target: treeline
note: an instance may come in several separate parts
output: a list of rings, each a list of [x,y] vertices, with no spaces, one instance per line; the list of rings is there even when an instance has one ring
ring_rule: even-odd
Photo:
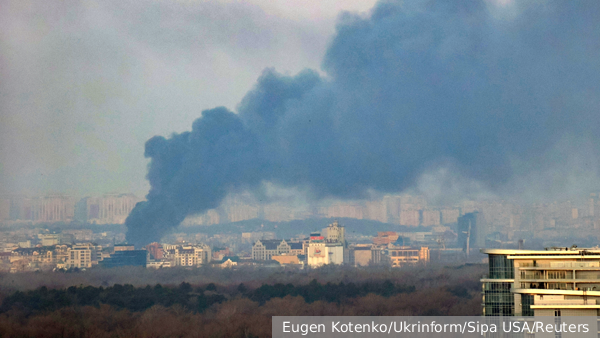
[[[33,289],[0,286],[0,337],[214,337],[271,337],[271,316],[352,316],[481,315],[481,286],[479,279],[485,267],[465,265],[456,267],[396,269],[348,269],[341,267],[332,267],[309,271],[272,270],[269,274],[258,276],[256,271],[216,270],[207,269],[156,271],[151,272],[130,270],[130,280],[137,281],[146,275],[159,280],[180,278],[177,283],[154,283],[150,286],[126,283],[103,285],[102,279],[94,286],[80,286],[93,277],[110,277],[97,272],[70,274],[32,274],[27,276],[34,278],[46,277],[47,287],[37,287]],[[19,275],[1,275],[9,285],[19,286]],[[115,275],[112,280],[124,280],[124,270],[122,275]],[[65,283],[51,276],[64,278]]]
[[[338,284],[330,283],[323,285],[314,280],[307,285],[296,286],[292,284],[285,285],[280,283],[273,285],[265,284],[252,292],[249,296],[249,298],[262,304],[273,298],[282,298],[286,296],[301,296],[306,302],[311,303],[317,301],[335,302],[339,303],[348,299],[364,296],[368,294],[374,294],[386,297],[401,293],[415,292],[415,286],[399,285],[394,285],[389,279],[381,283],[364,283],[356,286],[354,283],[345,284],[342,282]]]
[[[469,297],[460,297],[453,294],[449,288],[432,288],[406,293],[400,293],[387,297],[371,293],[364,296],[349,298],[341,302],[328,302],[320,300],[309,303],[300,296],[294,297],[289,295],[282,298],[274,297],[262,304],[241,295],[212,305],[202,312],[190,310],[179,304],[166,307],[162,305],[155,305],[142,311],[132,311],[119,307],[102,304],[98,306],[70,306],[51,311],[42,311],[28,314],[18,306],[12,306],[10,310],[0,314],[0,337],[93,337],[97,338],[120,337],[144,338],[157,337],[245,337],[271,337],[271,316],[410,316],[423,315],[436,316],[479,315],[481,311],[481,300],[477,290],[468,290]]]
[[[190,268],[178,267],[154,270],[141,267],[124,267],[108,269],[95,268],[68,274],[49,272],[0,273],[0,299],[17,290],[21,291],[35,289],[44,286],[54,289],[67,288],[71,286],[87,285],[108,287],[117,284],[129,284],[139,287],[156,284],[177,286],[184,281],[194,285],[207,285],[211,283],[236,287],[242,282],[250,289],[258,288],[263,284],[272,284],[276,283],[300,285],[309,284],[314,278],[323,283],[354,283],[381,282],[388,279],[398,284],[414,285],[418,288],[423,287],[441,286],[457,280],[476,280],[488,270],[487,264],[452,266],[436,265],[391,269],[384,267],[367,267],[359,268],[343,266],[327,266],[317,269],[299,271],[281,268],[241,267],[234,269],[224,269],[209,267]]]
[[[49,289],[45,287],[24,292],[18,291],[5,298],[0,306],[0,313],[4,313],[16,308],[24,314],[29,315],[58,310],[66,307],[99,306],[105,304],[120,310],[125,309],[131,311],[142,311],[156,305],[167,307],[178,305],[188,311],[197,312],[202,312],[211,306],[236,296],[240,298],[248,298],[262,305],[272,298],[283,298],[287,296],[300,296],[308,303],[319,301],[340,303],[352,298],[356,298],[372,294],[388,297],[401,293],[414,292],[415,286],[395,285],[388,279],[382,283],[365,283],[357,285],[353,283],[332,283],[322,284],[314,280],[307,285],[279,284],[272,285],[266,284],[254,290],[248,290],[245,285],[241,284],[233,291],[217,292],[217,286],[212,283],[203,288],[201,287],[194,288],[188,283],[183,282],[176,288],[158,285],[139,288],[129,285],[115,285],[107,288],[90,286],[82,287],[73,286],[66,289]]]
[[[70,287],[66,289],[49,289],[45,287],[24,292],[18,291],[4,299],[0,308],[0,314],[15,308],[26,314],[33,314],[61,309],[67,307],[93,306],[98,307],[103,304],[120,309],[126,309],[132,311],[143,311],[155,305],[169,307],[177,304],[191,311],[202,311],[211,305],[226,300],[225,296],[220,294],[204,294],[201,289],[197,294],[189,283],[183,283],[177,288],[162,287],[159,283],[153,287],[149,286],[142,288],[137,288],[131,285],[115,285],[107,288],[90,286],[82,287]]]

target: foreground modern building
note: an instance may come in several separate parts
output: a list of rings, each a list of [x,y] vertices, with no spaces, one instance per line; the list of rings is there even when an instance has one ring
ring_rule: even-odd
[[[574,248],[550,248],[543,250],[482,249],[481,252],[489,255],[489,275],[481,279],[483,290],[483,315],[491,316],[600,316],[600,248],[593,248],[585,249],[573,247]]]

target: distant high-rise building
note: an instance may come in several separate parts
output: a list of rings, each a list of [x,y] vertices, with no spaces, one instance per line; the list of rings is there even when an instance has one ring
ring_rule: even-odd
[[[455,223],[458,221],[458,217],[460,217],[460,210],[457,208],[448,208],[440,210],[440,218],[441,216],[440,223],[442,224],[446,224]]]
[[[423,210],[422,214],[422,218],[421,225],[428,226],[435,226],[440,225],[440,211],[436,210]]]
[[[420,210],[418,209],[413,209],[412,210],[411,205],[403,205],[401,210],[400,213],[400,222],[399,220],[400,225],[413,226],[419,226],[420,222]]]
[[[10,218],[11,200],[8,198],[0,198],[0,221],[3,221],[10,220]]]
[[[599,216],[600,214],[598,211],[598,207],[600,203],[599,194],[593,193],[591,193],[588,202],[588,216],[591,217]]]
[[[487,225],[482,213],[477,212],[473,212],[464,215],[458,218],[458,241],[466,250],[467,246],[467,240],[469,248],[481,248],[485,247],[485,240],[488,233]]]
[[[377,221],[385,223],[389,222],[388,221],[388,217],[384,202],[383,201],[378,200],[374,201],[366,201],[365,205],[367,217],[366,218]]]
[[[131,211],[140,200],[135,196],[131,194],[116,194],[112,195],[105,195],[101,197],[91,198],[86,198],[87,212],[87,221],[91,223],[100,224],[123,224]]]
[[[74,199],[68,196],[58,195],[52,195],[44,197],[28,198],[20,197],[12,198],[9,212],[11,220],[30,221],[36,223],[41,223],[46,222],[50,223],[57,222],[69,222],[73,220],[74,214]]]

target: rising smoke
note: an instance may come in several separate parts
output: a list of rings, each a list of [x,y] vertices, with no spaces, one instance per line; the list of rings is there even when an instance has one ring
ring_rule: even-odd
[[[158,240],[187,216],[216,207],[229,192],[241,190],[256,190],[264,181],[285,187],[303,187],[315,197],[360,198],[368,191],[397,192],[412,186],[425,171],[443,166],[494,191],[515,183],[515,178],[563,160],[555,150],[557,144],[587,144],[585,157],[596,159],[599,153],[600,35],[600,2],[536,1],[491,1],[387,1],[379,3],[367,18],[347,13],[340,17],[337,31],[323,62],[324,78],[309,69],[295,76],[284,76],[268,68],[239,105],[237,114],[222,108],[207,110],[192,124],[192,131],[173,135],[169,139],[157,136],[147,141],[145,155],[151,159],[147,178],[152,186],[146,200],[138,204],[127,220],[129,242],[141,245]],[[580,151],[574,146],[567,153]]]

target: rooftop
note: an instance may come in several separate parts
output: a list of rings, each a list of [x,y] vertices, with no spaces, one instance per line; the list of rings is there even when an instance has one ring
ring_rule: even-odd
[[[551,248],[547,248],[544,250],[527,250],[505,249],[481,249],[480,251],[485,254],[498,255],[521,256],[575,256],[596,255],[600,255],[600,248],[598,247],[591,248],[563,247],[553,247]]]

